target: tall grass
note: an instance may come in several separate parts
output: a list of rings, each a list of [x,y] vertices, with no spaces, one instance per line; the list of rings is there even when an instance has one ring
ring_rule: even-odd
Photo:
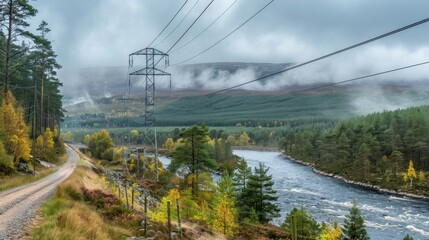
[[[36,176],[32,175],[25,174],[21,175],[16,174],[8,176],[0,176],[0,191],[6,190],[32,182],[36,181],[47,176],[55,171],[55,169],[50,168],[46,168],[40,165],[37,165],[36,168],[38,174]],[[64,164],[68,159],[68,154],[62,154],[64,155],[58,157],[58,161],[57,164],[60,165]]]
[[[88,170],[82,167],[78,167],[75,173],[63,183],[59,185],[55,196],[44,205],[42,209],[43,220],[32,232],[32,239],[57,239],[62,240],[83,239],[106,240],[123,239],[132,235],[131,230],[125,228],[112,223],[107,220],[100,215],[93,206],[87,205],[83,200],[81,189],[83,185],[83,177]]]
[[[55,169],[49,168],[44,168],[40,170],[39,170],[37,175],[36,176],[30,175],[20,175],[4,176],[0,176],[0,191],[8,190],[9,189],[29,183],[36,181],[47,176],[55,171]]]

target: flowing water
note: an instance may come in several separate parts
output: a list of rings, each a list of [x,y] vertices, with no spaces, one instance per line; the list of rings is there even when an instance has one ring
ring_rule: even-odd
[[[277,203],[281,210],[281,217],[274,220],[274,223],[280,224],[284,221],[286,213],[290,212],[294,207],[297,208],[303,207],[311,213],[319,222],[326,221],[324,222],[338,221],[341,225],[352,204],[353,199],[356,200],[364,218],[371,239],[402,239],[407,233],[415,239],[429,239],[429,202],[377,193],[376,192],[355,187],[341,182],[335,179],[318,175],[312,172],[311,167],[301,165],[291,161],[284,157],[279,152],[262,152],[256,151],[234,150],[234,154],[245,158],[251,168],[258,167],[260,161],[270,168],[269,174],[271,174],[275,183],[274,187],[277,191],[278,198]]]

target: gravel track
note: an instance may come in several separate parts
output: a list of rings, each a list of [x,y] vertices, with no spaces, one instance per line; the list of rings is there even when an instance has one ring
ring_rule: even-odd
[[[69,177],[73,172],[77,164],[79,157],[77,153],[68,146],[66,147],[69,157],[68,161],[63,165],[54,173],[35,182],[1,192],[0,193],[0,239],[5,240],[20,239],[26,228],[30,222],[35,216],[37,210],[47,199],[53,195],[56,189],[56,186]]]

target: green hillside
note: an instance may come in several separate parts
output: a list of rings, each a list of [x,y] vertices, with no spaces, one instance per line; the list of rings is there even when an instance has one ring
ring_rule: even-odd
[[[177,92],[158,94],[156,113],[158,126],[187,126],[204,122],[209,126],[278,127],[290,127],[295,128],[310,127],[332,127],[339,121],[368,112],[382,111],[389,107],[387,110],[429,104],[429,97],[425,92],[408,88],[385,88],[380,91],[371,92],[370,87],[367,90],[354,86],[322,89],[316,91],[301,93],[285,92],[260,92],[239,90],[227,93],[207,96],[207,92],[200,91]],[[110,98],[68,107],[68,114],[63,125],[66,128],[83,128],[87,129],[96,128],[144,127],[143,112],[145,107],[141,98],[125,104],[118,103],[114,98]],[[361,98],[365,101],[356,101]]]
[[[224,94],[209,96],[204,95],[198,96],[183,97],[167,105],[161,106],[157,112],[159,125],[166,126],[191,125],[197,122],[205,122],[210,126],[268,126],[294,126],[310,124],[323,125],[343,119],[353,114],[348,105],[347,94],[341,93],[324,93],[316,95],[297,95],[297,96],[285,94],[248,94],[238,95]]]

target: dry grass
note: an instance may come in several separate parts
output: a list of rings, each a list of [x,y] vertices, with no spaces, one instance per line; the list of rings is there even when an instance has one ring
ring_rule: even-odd
[[[57,169],[50,168],[46,168],[40,165],[37,165],[36,168],[38,174],[36,176],[25,174],[16,174],[9,176],[0,176],[0,191],[6,190],[12,188],[36,181],[47,176],[55,171]],[[68,159],[68,154],[61,155],[58,159],[57,165],[63,165]]]
[[[65,154],[61,155],[63,156],[58,157],[58,160],[57,165],[63,165],[66,161],[67,163],[68,157],[69,157],[67,153]]]
[[[48,168],[40,168],[36,171],[39,173],[35,176],[26,174],[20,175],[16,174],[11,176],[1,176],[0,179],[0,191],[6,190],[32,182],[36,181],[54,172],[55,170],[56,169]]]
[[[95,188],[101,184],[94,180],[99,177],[89,169],[82,167],[78,167],[73,175],[63,183],[59,185],[55,197],[47,202],[42,209],[42,220],[32,229],[32,239],[61,239],[65,240],[72,239],[93,239],[97,240],[122,239],[133,234],[130,229],[118,226],[108,221],[99,214],[93,206],[89,206],[82,200],[83,196],[81,190],[82,185],[88,188]]]

